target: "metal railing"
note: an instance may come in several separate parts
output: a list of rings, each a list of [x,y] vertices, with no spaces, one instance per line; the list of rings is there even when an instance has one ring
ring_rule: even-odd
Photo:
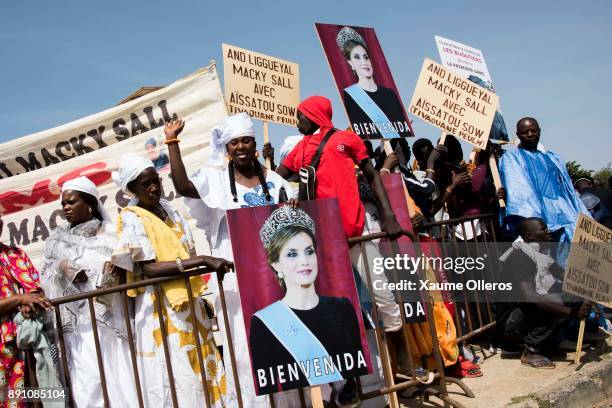
[[[483,249],[490,254],[497,254],[497,235],[495,225],[494,214],[480,214],[424,224],[419,230],[425,232],[437,242],[444,256],[461,254],[478,257],[484,254]],[[463,343],[486,332],[495,326],[495,316],[493,312],[491,298],[486,294],[482,296],[476,291],[468,292],[463,288],[463,300],[456,305],[454,318],[458,334],[457,343]],[[468,276],[454,274],[453,277],[464,283]],[[478,245],[459,245],[463,242],[478,242]],[[468,230],[473,234],[471,240],[465,240]],[[497,265],[497,256],[488,258]],[[457,232],[461,232],[463,240],[459,238]],[[477,276],[483,272],[476,272]]]
[[[401,328],[404,346],[407,354],[410,376],[407,380],[397,382],[392,369],[389,352],[387,334],[381,326],[376,303],[372,301],[372,314],[374,318],[376,337],[383,366],[385,388],[363,394],[360,380],[358,382],[359,398],[365,400],[389,394],[391,407],[399,407],[397,392],[416,386],[426,397],[435,396],[445,403],[458,408],[463,408],[462,404],[450,398],[446,384],[450,382],[458,385],[468,397],[474,397],[473,392],[458,379],[446,377],[444,370],[444,365],[440,352],[433,312],[433,302],[427,293],[423,295],[423,303],[425,310],[426,322],[432,342],[432,352],[435,360],[436,370],[432,384],[424,384],[418,380],[415,366],[412,358],[413,352],[408,336],[409,325],[415,323],[403,323]],[[359,244],[363,256],[368,288],[373,288],[370,265],[365,248],[365,242],[388,237],[386,231],[349,239],[349,244]],[[410,239],[416,255],[422,254],[420,243],[415,234],[409,231],[404,231],[404,235]],[[402,298],[396,294],[396,301],[400,307],[400,311],[404,310]],[[394,253],[397,253],[397,241],[390,241]],[[395,281],[399,282],[396,268],[393,272]]]
[[[178,407],[178,400],[173,372],[171,351],[168,343],[161,284],[179,279],[184,281],[187,289],[189,308],[194,319],[193,329],[202,385],[206,402],[210,407],[210,396],[199,331],[197,327],[194,301],[189,277],[212,273],[204,268],[197,268],[179,276],[159,277],[54,299],[56,325],[64,380],[71,391],[66,348],[59,305],[86,300],[92,327],[103,397],[106,406],[110,406],[107,377],[114,374],[105,372],[94,308],[94,298],[117,292],[121,301],[135,388],[139,406],[144,407],[143,391],[138,369],[136,345],[130,317],[128,290],[152,286],[156,293],[154,307],[159,319],[163,349],[173,406]],[[441,357],[433,314],[433,300],[427,296],[424,302],[426,320],[433,345],[433,354],[436,364],[435,381],[431,384],[422,384],[417,378],[407,331],[409,323],[403,324],[402,333],[408,359],[410,374],[409,380],[397,382],[393,373],[387,335],[381,326],[376,303],[372,301],[372,314],[374,318],[376,340],[382,361],[385,386],[378,390],[363,394],[361,381],[357,381],[359,397],[364,400],[389,394],[392,406],[399,406],[397,392],[415,386],[420,387],[424,394],[438,397],[447,404],[457,407],[463,406],[449,397],[446,383],[454,383],[460,386],[467,396],[474,397],[473,393],[458,379],[447,377],[444,372],[444,364]],[[473,236],[477,236],[476,219],[480,224],[480,240],[487,245],[495,245],[496,238],[492,216],[488,214],[442,221],[423,225],[419,230],[434,236],[443,254],[449,254],[451,247],[458,251],[459,240],[455,233],[459,227],[465,236],[466,223],[472,228]],[[473,302],[467,302],[467,297],[456,307],[454,319],[458,334],[457,342],[462,343],[494,327],[495,320],[489,299],[480,297],[475,292]],[[224,323],[224,334],[227,338],[228,348],[224,352],[225,371],[232,370],[239,407],[243,407],[240,385],[222,281],[218,280],[221,305]],[[368,289],[373,287],[370,264],[365,246],[365,242],[387,237],[385,232],[351,238],[348,244],[359,245],[366,271]],[[416,254],[422,254],[421,246],[416,236],[410,232],[404,233],[411,241]],[[306,407],[305,389],[299,389],[299,398],[302,406]],[[397,299],[400,309],[404,311],[401,299]],[[271,395],[270,402],[274,407],[274,399]]]

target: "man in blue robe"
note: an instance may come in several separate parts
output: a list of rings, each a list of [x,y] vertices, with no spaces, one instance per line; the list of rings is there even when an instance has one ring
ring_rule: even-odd
[[[546,223],[548,228],[555,236],[559,236],[559,242],[562,244],[571,242],[579,212],[589,215],[589,213],[574,189],[565,165],[557,154],[546,150],[539,144],[540,136],[540,128],[538,123],[534,118],[526,117],[517,122],[517,133],[520,143],[517,149],[507,151],[502,157],[500,163],[500,175],[507,192],[506,205],[506,211],[502,223],[506,233],[510,236],[516,237],[518,233],[518,226],[521,220],[525,218],[535,217],[543,219]],[[561,265],[565,264],[565,258],[569,245],[561,245],[559,249],[566,254],[557,258]],[[565,246],[565,250],[560,249]]]

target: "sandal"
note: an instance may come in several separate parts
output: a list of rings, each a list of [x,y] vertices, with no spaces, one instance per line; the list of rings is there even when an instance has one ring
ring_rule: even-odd
[[[460,378],[473,378],[482,377],[483,373],[478,369],[466,369],[462,368],[459,370],[460,376]]]
[[[525,350],[521,356],[521,364],[524,365],[539,369],[552,369],[556,368],[556,364],[546,357],[542,355]]]
[[[452,377],[459,378],[473,378],[482,377],[483,375],[479,368],[470,367],[470,368],[463,367],[460,363],[456,363],[451,369],[450,373]]]
[[[422,384],[431,384],[434,380],[435,377],[433,372],[423,368],[416,368],[415,371],[416,376],[416,380],[420,382]]]
[[[462,369],[470,370],[471,369],[480,369],[480,365],[477,364],[472,362],[471,361],[466,359],[462,356],[460,356],[459,355],[458,360]]]
[[[422,384],[430,384],[434,381],[435,377],[434,373],[424,368],[420,367],[416,367],[414,371],[415,371],[415,376],[414,378]],[[398,371],[396,374],[398,377],[407,380],[413,379],[412,374],[410,370],[404,367],[398,366]]]

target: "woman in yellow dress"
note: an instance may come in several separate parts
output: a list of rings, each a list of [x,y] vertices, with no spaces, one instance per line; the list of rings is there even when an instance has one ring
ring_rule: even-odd
[[[133,197],[128,206],[120,214],[118,224],[119,244],[113,255],[113,263],[128,271],[128,280],[180,275],[186,269],[204,266],[216,271],[226,271],[233,265],[226,260],[205,256],[192,256],[194,247],[191,233],[185,219],[165,200],[161,199],[161,181],[151,161],[139,156],[130,154],[123,157],[118,171],[113,173],[113,179],[125,192]],[[178,403],[179,407],[207,407],[196,346],[194,320],[188,301],[189,296],[184,279],[162,284],[163,309],[166,337]],[[140,377],[146,406],[151,407],[173,407],[170,385],[157,304],[157,293],[154,286],[148,286],[136,293],[135,326]],[[200,276],[190,278],[195,305],[196,319],[200,340],[208,393],[212,407],[225,407],[226,382],[221,357],[214,342],[211,326],[201,297],[208,288]]]

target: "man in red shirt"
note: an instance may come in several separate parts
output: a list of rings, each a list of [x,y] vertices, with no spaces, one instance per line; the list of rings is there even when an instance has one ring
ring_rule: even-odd
[[[392,239],[402,234],[402,228],[394,215],[382,182],[369,157],[364,142],[354,132],[337,130],[329,139],[322,152],[316,175],[317,180],[315,198],[337,198],[343,225],[347,238],[356,237],[362,235],[365,219],[365,211],[360,199],[355,169],[355,165],[359,166],[369,183],[380,205],[381,223],[382,230],[386,231]],[[323,96],[312,96],[300,103],[297,110],[298,130],[306,136],[287,156],[275,171],[284,178],[289,178],[301,168],[310,164],[317,151],[322,140],[333,127],[331,102]],[[391,291],[370,289],[382,319],[385,331],[396,332],[401,328],[402,322],[399,308]],[[362,277],[363,282],[368,282],[363,265],[363,258],[359,246],[354,246],[351,250],[351,259]],[[382,256],[371,242],[366,242],[370,271],[374,258]],[[384,274],[372,275],[373,281],[387,282]]]
[[[365,210],[360,200],[355,170],[355,165],[358,165],[371,185],[373,191],[381,206],[383,229],[393,237],[399,236],[402,230],[392,211],[381,180],[369,158],[366,148],[362,140],[354,132],[337,130],[328,141],[323,151],[316,174],[317,180],[315,198],[337,198],[341,212],[343,227],[348,238],[362,235],[365,218]],[[333,128],[331,103],[327,98],[320,96],[311,96],[298,105],[298,130],[305,136],[286,157],[275,171],[283,177],[288,178],[302,167],[310,164],[324,136]]]

